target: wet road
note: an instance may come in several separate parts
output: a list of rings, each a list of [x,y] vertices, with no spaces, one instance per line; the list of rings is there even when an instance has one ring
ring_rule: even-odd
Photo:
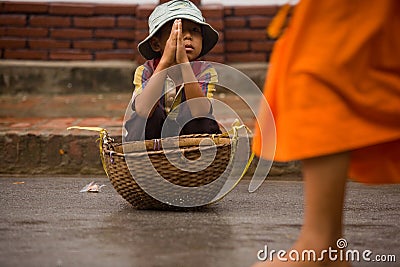
[[[256,193],[251,194],[247,192],[248,181],[243,181],[226,198],[211,206],[198,211],[182,212],[154,211],[140,211],[132,209],[130,205],[118,195],[106,178],[31,178],[25,177],[13,178],[1,177],[0,182],[0,266],[175,266],[222,266],[249,266],[257,260],[257,252],[267,245],[270,250],[288,249],[298,234],[302,220],[302,182],[273,180],[265,182]],[[395,255],[397,263],[354,262],[352,266],[399,266],[400,256],[400,185],[388,186],[367,186],[349,182],[345,211],[347,248],[360,251],[371,250],[374,254]],[[107,184],[100,193],[80,193],[79,190],[92,180],[100,184]]]

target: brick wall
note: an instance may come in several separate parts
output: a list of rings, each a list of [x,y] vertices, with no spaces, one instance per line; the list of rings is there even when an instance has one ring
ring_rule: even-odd
[[[127,60],[143,62],[143,58],[138,54],[136,47],[139,41],[146,37],[148,29],[147,19],[155,5],[75,3],[35,2],[18,2],[0,1],[0,59],[58,60]],[[255,6],[251,7],[212,5],[199,5],[206,19],[220,34],[220,40],[215,47],[204,59],[223,63],[238,62],[264,62],[268,60],[274,41],[267,38],[265,29],[278,9],[276,6]]]

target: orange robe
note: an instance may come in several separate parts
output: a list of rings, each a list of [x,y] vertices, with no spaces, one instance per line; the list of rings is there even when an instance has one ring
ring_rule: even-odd
[[[292,18],[285,32],[275,45],[264,90],[264,94],[270,106],[276,127],[276,151],[274,160],[279,161],[298,160],[351,150],[350,177],[366,183],[400,183],[400,0],[372,0],[368,1],[330,0],[317,1],[303,0],[296,7]],[[266,146],[262,144],[269,130],[262,118],[267,118],[268,107],[261,105],[259,114],[260,120],[254,136],[253,150],[259,157],[265,155]]]

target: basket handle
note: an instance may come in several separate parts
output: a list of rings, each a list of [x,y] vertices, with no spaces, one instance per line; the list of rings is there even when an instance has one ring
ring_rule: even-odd
[[[233,138],[235,142],[238,138],[239,132],[240,129],[245,128],[245,131],[246,129],[247,133],[252,134],[252,132],[245,124],[241,124],[239,120],[237,119],[236,118],[232,124],[232,128],[227,132],[223,134],[233,135],[234,136]],[[247,172],[254,158],[255,154],[256,153],[252,152],[241,175],[239,179],[239,181],[242,179]]]

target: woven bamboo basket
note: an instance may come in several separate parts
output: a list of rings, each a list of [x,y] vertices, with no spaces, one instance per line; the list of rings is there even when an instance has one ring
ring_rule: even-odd
[[[196,201],[206,203],[211,202],[220,191],[229,173],[229,163],[232,155],[230,135],[218,135],[198,134],[167,138],[161,141],[157,140],[151,140],[130,142],[122,144],[113,142],[106,133],[103,137],[101,142],[102,150],[102,158],[105,170],[113,186],[119,194],[133,206],[138,209],[176,209],[177,206],[167,204],[156,199],[146,192],[138,183],[133,176],[149,177],[155,174],[148,171],[152,168],[139,168],[150,163],[161,177],[171,183],[183,187],[201,187],[214,182],[213,186],[196,195]],[[197,164],[197,160],[201,155],[201,150],[204,153],[207,149],[216,149],[216,154],[213,161],[209,166],[202,170],[197,172],[192,172],[179,168],[169,161],[179,161],[183,156],[193,164]],[[151,189],[156,191],[160,194],[170,194],[167,189],[156,183]],[[212,139],[215,144],[214,146],[200,146],[201,142],[207,138]],[[164,147],[158,147],[161,142]],[[165,151],[168,151],[168,157],[166,156]],[[152,186],[151,182],[146,187]],[[146,150],[142,151],[145,145]]]
[[[109,136],[105,129],[94,127],[82,127],[76,126],[72,128],[100,131],[99,143],[100,155],[104,169],[115,190],[136,209],[185,209],[196,208],[213,203],[223,198],[228,192],[221,194],[221,190],[232,171],[232,161],[236,152],[237,138],[231,136],[227,133],[217,135],[205,134],[193,134],[154,140],[138,141],[119,143]],[[150,178],[156,176],[161,177],[170,184],[185,188],[196,188],[195,202],[204,204],[192,206],[182,206],[159,200],[147,191],[151,191],[164,196],[171,195],[170,186],[161,186],[159,182],[154,184]],[[180,162],[183,158],[190,163],[189,168],[196,168],[203,163],[198,159],[209,150],[214,150],[214,156],[211,163],[199,171],[192,171],[176,166],[170,162]],[[144,178],[149,183],[138,183],[138,177]],[[250,159],[243,173],[237,182],[241,179],[252,159]],[[204,143],[206,139],[212,141],[212,145],[208,142]]]

